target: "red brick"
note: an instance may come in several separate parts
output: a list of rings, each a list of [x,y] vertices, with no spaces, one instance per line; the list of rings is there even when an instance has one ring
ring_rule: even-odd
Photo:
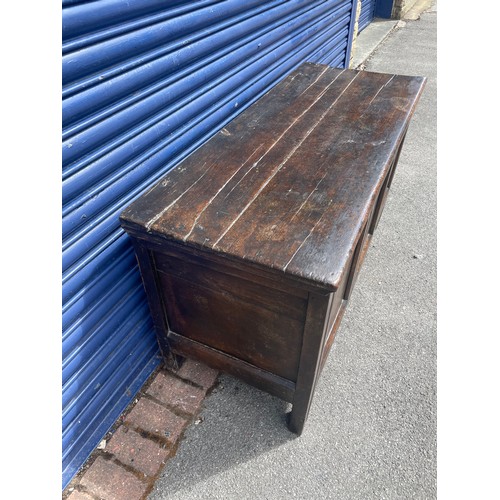
[[[168,449],[149,439],[142,436],[130,429],[120,426],[112,437],[106,448],[106,451],[113,454],[120,461],[149,476],[155,476],[160,469],[164,464],[169,453]]]
[[[67,498],[67,500],[94,500],[94,497],[93,497],[86,493],[75,490]]]
[[[179,370],[176,372],[179,376],[192,382],[202,387],[206,390],[210,388],[215,382],[219,374],[219,372],[209,367],[202,363],[190,359],[186,359]]]
[[[152,383],[148,388],[147,393],[162,402],[170,406],[192,415],[193,415],[199,410],[205,395],[205,391],[195,387],[185,382],[166,372],[159,372]]]
[[[146,492],[148,485],[142,482],[130,472],[118,465],[101,457],[98,457],[82,478],[80,484],[95,495],[105,500],[140,500]]]
[[[137,404],[127,416],[125,420],[125,423],[159,436],[165,439],[172,444],[176,442],[188,421],[176,415],[162,406],[144,397],[142,397]]]

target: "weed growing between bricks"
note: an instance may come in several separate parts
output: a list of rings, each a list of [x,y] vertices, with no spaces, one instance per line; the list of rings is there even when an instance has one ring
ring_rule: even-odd
[[[187,359],[177,371],[169,371],[162,365],[150,376],[133,401],[122,414],[104,439],[106,444],[102,449],[96,448],[89,458],[61,495],[64,500],[146,500],[167,461],[175,455],[186,429],[196,418],[200,411],[204,398],[213,390],[219,373],[200,363]]]

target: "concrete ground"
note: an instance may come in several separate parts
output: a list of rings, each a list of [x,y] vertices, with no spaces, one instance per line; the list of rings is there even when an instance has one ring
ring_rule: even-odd
[[[396,20],[389,19],[375,18],[357,37],[353,44],[350,68],[355,69],[364,69],[364,63],[391,32],[400,26],[404,26],[405,22]]]
[[[227,375],[220,376],[220,386],[206,399],[200,422],[188,429],[175,457],[169,461],[149,498],[153,500],[262,499],[436,499],[436,9],[434,1],[429,10],[403,27],[392,31],[366,63],[366,70],[428,77],[428,82],[411,124],[382,218],[369,250],[338,334],[318,385],[304,433],[298,439],[285,427],[285,412],[290,406]]]

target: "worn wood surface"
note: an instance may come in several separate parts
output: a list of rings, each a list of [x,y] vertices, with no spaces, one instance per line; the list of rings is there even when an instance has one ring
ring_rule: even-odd
[[[141,230],[216,253],[247,261],[312,282],[329,290],[336,289],[361,231],[371,210],[381,183],[395,155],[424,83],[423,78],[335,69],[306,62],[168,174],[162,181],[128,208],[120,217],[124,226]]]
[[[160,287],[160,294],[164,303],[171,330],[187,338],[212,347],[260,368],[292,381],[296,380],[301,349],[303,325],[307,305],[306,301],[262,286],[258,287],[249,282],[218,272],[214,272],[207,267],[190,264],[186,266],[181,260],[169,258],[164,262],[161,255],[157,255]],[[276,357],[279,352],[279,363]]]
[[[304,324],[303,343],[301,353],[299,370],[294,395],[292,411],[289,416],[288,425],[291,431],[299,435],[302,433],[305,422],[307,418],[314,393],[314,391],[321,369],[321,354],[328,334],[327,329],[327,313],[329,306],[329,295],[310,294],[306,319]]]
[[[160,346],[169,363],[179,363],[179,356],[193,357],[293,403],[288,428],[299,434],[303,431],[318,378],[336,334],[372,236],[380,218],[410,120],[424,84],[423,78],[342,70],[306,63],[223,129],[123,212],[120,219],[134,242]]]

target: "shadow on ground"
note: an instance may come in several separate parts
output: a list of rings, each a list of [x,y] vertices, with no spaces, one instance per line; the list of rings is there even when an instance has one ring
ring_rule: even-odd
[[[186,488],[190,488],[209,477],[217,475],[224,471],[238,466],[256,457],[297,438],[286,426],[286,415],[291,409],[291,405],[279,399],[247,385],[228,375],[220,375],[219,380],[200,416],[202,421],[189,427],[180,445],[185,452],[177,455],[168,462],[162,474],[162,480],[168,484],[168,491],[163,492],[162,498],[171,498]]]

